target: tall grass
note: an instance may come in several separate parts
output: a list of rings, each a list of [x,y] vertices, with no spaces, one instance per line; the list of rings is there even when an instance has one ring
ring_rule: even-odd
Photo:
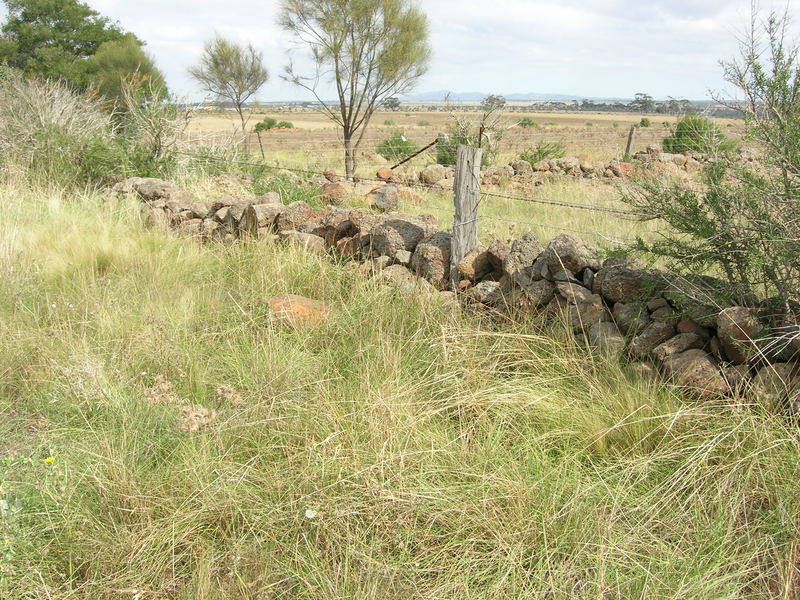
[[[737,401],[709,403],[685,400],[660,384],[586,353],[560,328],[543,330],[532,320],[497,322],[458,312],[434,298],[402,296],[324,258],[263,242],[226,246],[206,245],[141,229],[136,205],[98,195],[57,194],[2,187],[0,260],[0,597],[53,599],[348,598],[352,599],[798,598],[798,437],[795,429],[776,416]],[[286,329],[264,307],[263,299],[289,291],[330,303],[331,319],[311,329]],[[179,428],[183,403],[216,411],[212,422],[191,434]]]

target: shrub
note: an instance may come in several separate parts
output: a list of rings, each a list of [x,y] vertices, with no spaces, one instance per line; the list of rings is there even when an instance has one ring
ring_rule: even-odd
[[[293,123],[286,121],[281,121],[276,124],[275,128],[293,129],[294,127]]]
[[[384,140],[376,147],[376,152],[388,161],[399,161],[419,151],[419,147],[412,141],[408,139],[401,132],[397,132],[391,137]]]
[[[257,133],[268,130],[276,128],[278,126],[278,122],[275,118],[267,116],[259,122],[254,126],[254,131]]]
[[[395,121],[390,119],[386,120],[385,120],[383,124],[386,126],[393,126],[395,125]]]
[[[429,121],[425,120],[421,120],[417,122],[417,125],[421,127],[428,127],[432,124]]]
[[[678,153],[694,151],[712,155],[727,154],[736,150],[737,145],[734,141],[727,139],[717,124],[706,118],[696,115],[685,115],[678,122],[672,130],[670,135],[663,139],[662,146],[665,152]]]
[[[565,157],[566,149],[564,145],[559,142],[552,142],[540,141],[535,147],[522,151],[519,158],[526,161],[533,165],[543,160]]]
[[[696,150],[717,153],[717,159],[706,166],[701,189],[689,189],[684,185],[652,179],[644,180],[625,194],[624,200],[634,208],[666,223],[657,238],[639,241],[636,247],[667,259],[676,270],[688,273],[709,273],[723,276],[731,290],[738,291],[740,298],[775,298],[772,304],[781,307],[779,318],[800,319],[793,308],[800,300],[800,162],[800,107],[796,100],[796,83],[800,78],[796,53],[785,53],[783,45],[783,24],[772,15],[765,23],[766,49],[760,44],[755,31],[745,40],[740,60],[725,64],[725,77],[744,97],[760,99],[757,105],[742,104],[733,100],[727,105],[745,114],[745,134],[765,147],[765,161],[757,165],[743,165],[724,149],[734,146],[712,121],[692,115],[683,116],[663,146],[668,151]],[[800,338],[800,329],[790,335]]]
[[[541,126],[533,120],[533,119],[529,117],[525,117],[519,120],[519,127],[537,129]]]
[[[650,127],[652,123],[650,119],[646,117],[642,117],[639,123],[639,127],[645,128]]]

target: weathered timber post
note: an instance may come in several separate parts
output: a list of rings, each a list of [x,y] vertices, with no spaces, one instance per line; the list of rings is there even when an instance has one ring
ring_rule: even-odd
[[[633,147],[635,142],[636,132],[636,125],[631,126],[627,142],[625,154],[627,156],[632,156]]]
[[[457,267],[460,262],[477,244],[477,233],[478,205],[480,190],[480,174],[481,162],[483,151],[479,148],[460,145],[457,150],[457,157],[455,179],[454,213],[451,242],[450,281],[453,289],[457,289],[460,278]]]

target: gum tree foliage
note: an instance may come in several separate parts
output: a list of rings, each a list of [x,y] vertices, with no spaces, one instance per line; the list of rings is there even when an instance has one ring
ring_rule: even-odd
[[[127,36],[123,39],[103,43],[95,54],[86,61],[87,83],[91,87],[117,110],[124,110],[123,87],[132,83],[146,88],[150,94],[154,93],[163,100],[168,96],[167,86],[163,74],[155,65],[151,57],[147,55],[132,36]]]
[[[357,152],[373,113],[386,99],[409,91],[427,69],[430,56],[427,17],[408,0],[283,0],[279,24],[301,44],[311,50],[315,69],[309,74],[298,73],[292,63],[287,66],[284,78],[309,91],[314,95],[325,113],[342,128],[346,175],[352,178],[357,166]],[[319,86],[329,82],[334,85],[337,103],[326,102],[321,98],[328,90]]]
[[[674,267],[689,272],[718,274],[725,278],[729,290],[741,292],[738,297],[759,298],[773,318],[794,327],[787,343],[797,344],[800,300],[800,137],[800,75],[797,46],[786,37],[787,14],[771,13],[762,19],[754,11],[749,30],[742,40],[738,58],[722,63],[726,80],[736,88],[738,97],[716,99],[743,114],[747,138],[765,149],[763,160],[755,164],[744,164],[732,155],[720,154],[706,169],[702,189],[690,189],[683,185],[665,183],[656,179],[646,179],[624,197],[635,208],[669,224],[654,241],[639,240],[639,248],[671,260]]]
[[[78,89],[84,89],[91,84],[89,58],[97,54],[103,45],[112,42],[140,48],[144,43],[131,33],[125,33],[118,24],[101,15],[86,4],[77,0],[4,0],[8,15],[0,30],[0,62],[20,70],[26,75],[58,79]]]
[[[203,52],[197,65],[188,69],[189,75],[199,83],[204,91],[211,93],[218,99],[230,101],[236,110],[241,122],[243,137],[247,138],[247,120],[244,114],[244,104],[268,81],[268,72],[263,63],[263,54],[251,44],[243,46],[221,37],[217,36],[205,43]]]

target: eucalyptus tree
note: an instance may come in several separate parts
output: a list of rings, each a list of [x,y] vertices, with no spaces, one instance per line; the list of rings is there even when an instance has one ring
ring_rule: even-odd
[[[428,23],[426,15],[408,0],[283,0],[279,21],[282,28],[293,36],[298,45],[311,51],[312,65],[310,73],[299,73],[290,59],[283,78],[311,92],[320,104],[322,111],[341,127],[346,175],[352,178],[357,166],[357,152],[374,111],[388,98],[407,92],[427,70],[431,52],[428,40]],[[335,89],[336,101],[330,101],[323,98],[332,83]]]

